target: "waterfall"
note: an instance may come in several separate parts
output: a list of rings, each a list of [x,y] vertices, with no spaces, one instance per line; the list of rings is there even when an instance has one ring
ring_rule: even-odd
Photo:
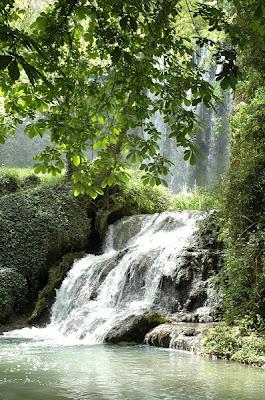
[[[211,186],[225,171],[228,165],[230,154],[230,144],[229,117],[231,113],[232,105],[232,94],[230,90],[223,91],[215,81],[219,66],[215,64],[211,63],[209,54],[205,48],[201,48],[198,52],[194,54],[194,61],[197,66],[205,70],[203,78],[216,88],[219,99],[216,103],[215,108],[208,108],[203,104],[199,104],[196,108],[196,112],[200,126],[193,140],[201,153],[197,160],[196,165],[192,166],[183,159],[183,148],[177,148],[175,139],[169,137],[169,128],[164,122],[162,116],[158,112],[153,116],[152,121],[161,135],[160,146],[161,154],[170,160],[174,165],[170,168],[170,172],[166,179],[170,188],[175,193],[198,186]]]
[[[85,340],[89,342],[102,342],[107,332],[121,321],[132,314],[136,315],[150,309],[154,306],[162,275],[170,276],[176,268],[176,260],[179,254],[191,239],[196,227],[196,222],[202,215],[201,213],[191,212],[178,213],[167,212],[161,214],[132,216],[124,218],[110,227],[104,245],[104,253],[98,256],[90,255],[76,262],[57,293],[56,300],[52,310],[51,327],[57,327],[61,334],[68,336],[72,335],[76,338]]]
[[[165,300],[164,304],[160,299],[164,296],[162,284],[163,279],[173,277],[179,263],[179,258],[187,246],[191,246],[194,235],[197,229],[197,221],[203,218],[204,213],[194,211],[190,212],[165,212],[160,214],[146,215],[137,215],[124,218],[110,226],[105,241],[102,255],[87,255],[83,259],[76,261],[57,292],[56,299],[51,311],[51,320],[47,328],[26,328],[17,332],[25,337],[58,339],[60,343],[67,341],[73,343],[80,340],[84,343],[99,343],[103,341],[106,334],[114,327],[126,318],[132,315],[140,315],[147,311],[158,310],[166,316],[170,311]]]

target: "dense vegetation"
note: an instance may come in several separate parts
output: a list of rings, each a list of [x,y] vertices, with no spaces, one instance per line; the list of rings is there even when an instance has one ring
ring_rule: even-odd
[[[251,1],[234,1],[236,9],[236,22],[246,37],[241,43],[240,61],[241,71],[241,76],[234,95],[234,108],[231,120],[232,137],[231,142],[231,158],[229,170],[222,182],[220,194],[220,204],[222,211],[222,217],[220,221],[222,232],[221,238],[225,244],[225,265],[222,285],[223,297],[223,317],[227,323],[215,328],[209,332],[204,341],[205,348],[207,353],[223,358],[260,365],[264,365],[265,359],[264,335],[265,329],[265,229],[264,209],[265,205],[265,149],[264,145],[265,97],[265,43],[264,6],[263,2]]]
[[[240,55],[241,73],[241,79],[235,93],[234,110],[231,123],[232,135],[231,146],[232,150],[230,167],[224,182],[222,199],[223,213],[223,233],[222,237],[226,245],[226,258],[224,284],[224,310],[226,318],[230,322],[248,315],[257,322],[265,318],[265,249],[264,245],[265,221],[264,217],[265,197],[265,149],[264,145],[265,95],[265,65],[264,61],[265,51],[265,42],[264,38],[265,28],[262,17],[264,13],[264,5],[260,2],[248,1],[250,2],[235,2],[238,7],[237,18],[237,23],[243,31],[247,27],[247,41],[243,43]],[[256,9],[258,3],[260,4],[260,8]]]
[[[11,194],[0,197],[0,273],[1,277],[0,284],[0,323],[7,321],[16,313],[20,314],[31,309],[39,290],[46,284],[50,267],[59,261],[64,254],[87,249],[91,227],[88,212],[88,203],[83,199],[74,199],[70,185],[60,184],[49,187],[40,187],[24,189]]]

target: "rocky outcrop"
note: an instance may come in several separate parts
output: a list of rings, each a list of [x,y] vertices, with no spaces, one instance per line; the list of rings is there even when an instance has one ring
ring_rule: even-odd
[[[119,323],[108,332],[104,339],[105,343],[111,343],[116,344],[121,342],[138,343],[138,344],[143,343],[146,333],[156,326],[166,321],[166,319],[162,317],[158,314],[149,312],[141,315],[133,315],[128,317]]]
[[[201,351],[201,343],[203,335],[208,329],[215,325],[212,323],[175,323],[173,322],[160,325],[151,330],[145,337],[144,342],[149,345],[154,346],[166,348],[170,348],[198,353]]]
[[[89,203],[83,198],[74,198],[70,185],[64,182],[59,185],[46,188],[39,187],[29,190],[7,195],[0,198],[0,323],[6,323],[15,316],[31,311],[39,291],[47,284],[50,268],[59,261],[66,253],[87,250],[91,229],[91,219],[88,215]]]
[[[117,343],[122,341],[140,343],[144,342],[153,346],[168,347],[196,352],[200,351],[203,332],[213,326],[218,312],[219,297],[218,290],[218,282],[222,269],[223,262],[222,245],[218,240],[218,229],[215,212],[211,212],[201,220],[199,229],[194,235],[190,243],[174,259],[175,268],[173,274],[161,276],[158,290],[152,306],[157,315],[162,315],[167,319],[167,323],[160,324],[156,321],[151,321],[147,318],[148,313],[141,315],[128,317],[112,329],[105,338],[105,342]],[[117,235],[114,242],[115,246],[119,248],[139,229],[137,225],[138,219],[134,218],[136,225],[132,228],[123,223],[123,235]],[[134,280],[130,279],[131,288],[135,280],[137,280],[137,287],[144,278],[149,262],[148,255],[137,267],[137,273],[135,272]],[[118,242],[119,237],[122,243]]]
[[[200,227],[194,236],[191,242],[175,260],[175,269],[173,274],[169,275],[163,275],[160,280],[160,289],[157,294],[155,302],[158,312],[167,311],[173,318],[176,322],[210,322],[214,321],[218,313],[219,301],[218,284],[223,265],[223,258],[222,245],[218,240],[218,226],[216,222],[216,213],[211,211],[200,223]]]
[[[50,316],[50,310],[56,296],[56,289],[59,289],[63,280],[75,261],[85,256],[85,252],[81,252],[77,253],[70,253],[62,257],[60,261],[50,268],[49,272],[49,276],[47,285],[39,292],[37,302],[33,311],[28,321],[29,324],[36,324],[41,325],[45,324],[49,322]]]

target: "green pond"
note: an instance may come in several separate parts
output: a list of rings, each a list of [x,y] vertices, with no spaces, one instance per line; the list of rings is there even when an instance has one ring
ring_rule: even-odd
[[[177,399],[194,400],[265,400],[265,376],[264,371],[237,364],[206,360],[188,353],[179,351],[159,349],[145,346],[111,346],[105,345],[83,346],[63,346],[45,345],[39,342],[7,338],[1,337],[0,342],[0,400],[60,400],[64,399],[123,400]]]

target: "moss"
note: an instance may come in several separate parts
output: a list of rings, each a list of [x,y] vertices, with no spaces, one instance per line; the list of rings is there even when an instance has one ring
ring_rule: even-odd
[[[254,331],[243,334],[240,326],[230,326],[224,323],[223,323],[207,331],[207,332],[203,340],[203,349],[206,354],[218,358],[236,361],[247,364],[254,364],[260,366],[265,365],[265,336]]]
[[[54,300],[56,295],[56,289],[60,288],[62,282],[67,273],[72,266],[75,260],[82,258],[86,254],[83,252],[76,253],[69,253],[62,257],[61,261],[52,266],[49,271],[49,276],[47,285],[39,292],[37,302],[35,307],[29,319],[29,323],[39,323],[46,322],[49,316],[49,311]]]
[[[170,321],[167,318],[158,313],[154,312],[150,312],[146,314],[145,315],[147,320],[151,323],[155,323],[157,325],[168,323]]]
[[[12,299],[8,303],[12,305],[12,312],[16,313],[25,311],[35,300],[39,290],[47,283],[49,268],[66,253],[86,250],[90,233],[90,219],[87,213],[89,205],[85,198],[74,199],[70,185],[62,185],[46,188],[37,188],[19,192],[0,198],[0,269],[5,270],[10,267],[14,274],[18,274],[26,283],[27,292],[19,288],[20,294],[24,299],[22,303],[18,301],[18,297],[11,295]],[[5,283],[0,279],[0,305],[5,301],[4,287]],[[19,311],[19,304],[22,305]]]

